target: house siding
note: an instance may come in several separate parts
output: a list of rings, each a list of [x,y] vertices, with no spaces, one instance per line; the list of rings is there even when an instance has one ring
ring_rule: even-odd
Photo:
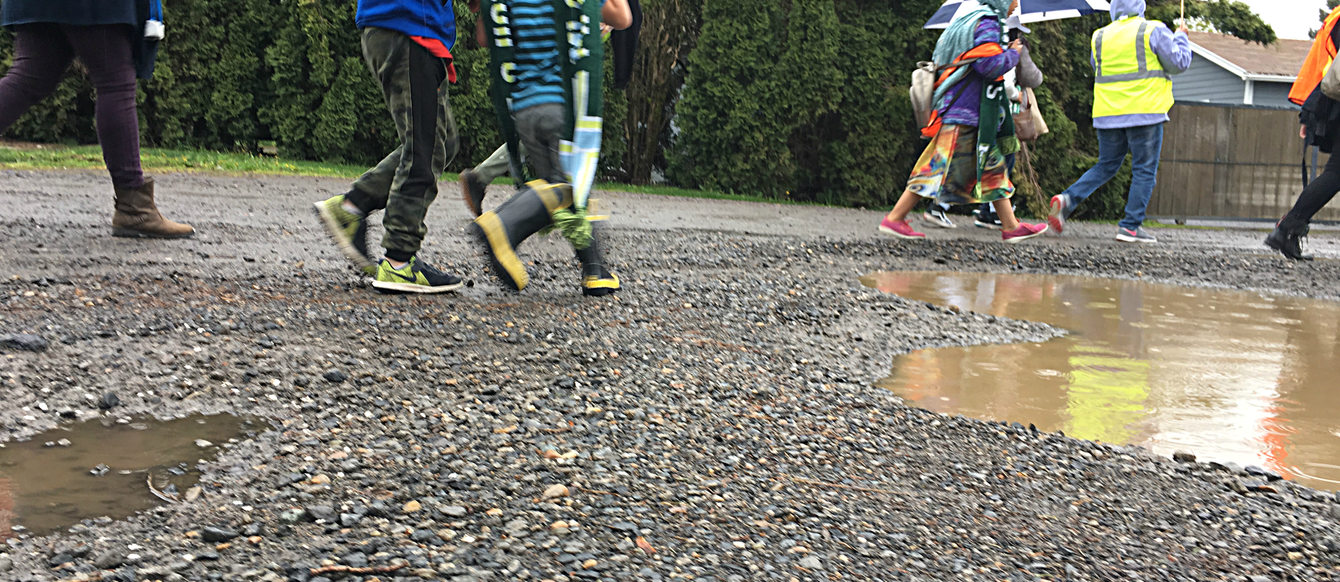
[[[1288,101],[1288,94],[1293,83],[1256,81],[1255,84],[1253,105],[1264,107],[1286,109],[1299,109],[1296,105]]]
[[[1245,81],[1199,55],[1193,55],[1191,66],[1183,73],[1172,76],[1174,99],[1180,102],[1199,102],[1208,103],[1243,104]],[[1256,89],[1259,93],[1261,83]],[[1259,102],[1259,97],[1255,101]]]

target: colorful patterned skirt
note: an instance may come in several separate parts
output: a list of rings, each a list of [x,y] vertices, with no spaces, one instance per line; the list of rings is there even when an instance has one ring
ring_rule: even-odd
[[[976,127],[959,125],[944,125],[928,145],[919,159],[908,181],[907,189],[925,198],[937,198],[941,203],[953,205],[982,203],[1011,197],[1015,190],[1008,174],[1005,158],[997,144],[990,144],[979,184],[976,152],[978,131]]]

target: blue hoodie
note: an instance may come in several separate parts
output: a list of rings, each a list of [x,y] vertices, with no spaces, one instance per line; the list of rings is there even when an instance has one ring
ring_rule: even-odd
[[[358,0],[356,16],[356,24],[359,28],[376,27],[398,31],[410,36],[426,37],[439,40],[449,49],[454,46],[455,36],[455,18],[451,0]]]
[[[1174,33],[1160,22],[1150,21],[1153,29],[1150,38],[1150,44],[1160,63],[1168,74],[1176,74],[1185,71],[1190,65],[1192,58],[1189,38],[1183,33]],[[1140,114],[1108,116],[1094,119],[1094,127],[1100,129],[1116,129],[1152,125],[1166,122],[1170,119],[1165,112],[1161,114]],[[1114,22],[1129,17],[1144,17],[1146,6],[1145,0],[1112,0],[1110,6],[1110,15]],[[1091,66],[1095,64],[1091,54]]]

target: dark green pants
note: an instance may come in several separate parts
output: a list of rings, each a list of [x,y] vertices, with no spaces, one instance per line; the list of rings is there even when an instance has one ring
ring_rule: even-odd
[[[428,228],[424,222],[428,208],[436,197],[438,177],[457,151],[457,134],[448,99],[447,62],[434,56],[402,32],[370,27],[362,30],[362,46],[365,60],[382,89],[386,105],[393,119],[402,144],[356,180],[347,199],[366,213],[385,208],[383,246],[389,259],[406,262],[417,253]]]

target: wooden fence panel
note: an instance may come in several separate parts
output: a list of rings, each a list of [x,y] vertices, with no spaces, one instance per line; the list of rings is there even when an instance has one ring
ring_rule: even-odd
[[[1302,188],[1300,163],[1304,148],[1298,136],[1297,111],[1178,103],[1170,113],[1171,120],[1166,126],[1157,184],[1148,211],[1149,216],[1172,218],[1231,218],[1276,219],[1289,210]],[[1340,220],[1340,208],[1327,207],[1315,217],[1320,220]],[[1318,162],[1325,163],[1326,155],[1322,153]]]

